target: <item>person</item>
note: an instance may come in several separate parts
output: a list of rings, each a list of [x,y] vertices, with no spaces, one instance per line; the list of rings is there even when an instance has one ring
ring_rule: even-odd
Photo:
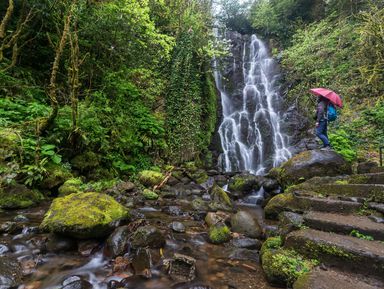
[[[322,151],[323,150],[327,150],[331,149],[331,147],[329,139],[327,133],[328,120],[327,119],[327,112],[329,101],[329,100],[323,97],[319,97],[318,100],[316,114],[315,118],[316,120],[316,135],[323,143]]]

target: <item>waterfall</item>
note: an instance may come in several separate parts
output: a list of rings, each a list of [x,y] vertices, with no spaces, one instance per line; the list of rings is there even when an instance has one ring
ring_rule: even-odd
[[[214,59],[214,74],[217,86],[221,94],[222,112],[222,122],[219,128],[219,133],[223,152],[220,156],[219,163],[224,171],[248,171],[254,174],[265,174],[271,167],[275,167],[289,159],[291,155],[287,147],[287,136],[283,134],[280,126],[281,120],[281,100],[278,83],[280,75],[276,68],[276,63],[269,55],[267,47],[255,34],[245,40],[240,50],[238,59],[233,55],[233,61],[227,59],[226,65],[231,67],[226,71],[231,71],[231,76],[239,74],[242,81],[223,77],[218,59]],[[237,87],[240,92],[227,87]]]

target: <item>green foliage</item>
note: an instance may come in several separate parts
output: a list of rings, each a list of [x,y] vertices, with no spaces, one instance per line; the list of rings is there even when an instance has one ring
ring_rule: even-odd
[[[249,8],[251,1],[247,1],[227,0],[221,0],[217,2],[220,4],[220,10],[216,17],[223,23],[225,27],[232,31],[236,31],[243,34],[249,34],[253,33],[250,21],[248,16],[249,12]]]
[[[144,198],[147,200],[157,200],[159,198],[158,194],[148,189],[144,189],[143,193],[142,193]]]
[[[372,236],[363,234],[364,233],[361,233],[357,230],[353,230],[350,232],[350,236],[352,236],[356,237],[360,239],[371,241],[375,240],[374,239]]]
[[[346,160],[350,161],[354,161],[357,157],[357,153],[354,147],[354,144],[345,130],[339,129],[334,132],[329,134],[329,138],[332,145],[333,149],[342,155]]]

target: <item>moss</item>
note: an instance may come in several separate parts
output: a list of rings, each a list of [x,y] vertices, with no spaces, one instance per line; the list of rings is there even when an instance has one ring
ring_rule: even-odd
[[[353,258],[357,257],[350,253],[345,251],[334,245],[322,244],[317,243],[309,241],[308,240],[305,244],[305,249],[311,253],[312,255],[321,260],[323,257],[323,255],[329,255],[339,257],[346,259],[355,259]]]
[[[152,171],[148,170],[144,170],[139,173],[139,180],[142,185],[150,187],[153,186],[160,184],[163,181],[164,177],[164,175],[160,172]]]
[[[294,283],[293,285],[293,289],[307,289],[309,284],[309,281],[311,274],[310,272],[306,272],[306,273],[301,274]]]
[[[273,284],[286,286],[291,286],[295,281],[298,277],[311,271],[313,267],[317,265],[319,261],[305,259],[305,258],[293,250],[288,250],[280,248],[276,250],[265,250],[262,256],[262,267],[267,277],[268,281]]]
[[[9,129],[0,129],[0,161],[5,161],[7,158],[12,157],[19,148],[19,144],[20,140],[18,135],[16,131]]]
[[[186,164],[185,162],[183,166],[188,172],[192,173],[196,172],[198,170],[197,166],[195,162],[186,162]]]
[[[211,190],[211,195],[212,201],[209,206],[213,210],[223,210],[232,211],[233,209],[233,205],[231,200],[228,195],[223,189],[216,185],[214,185]]]
[[[63,197],[57,198],[53,201],[40,226],[43,229],[52,232],[71,236],[77,238],[95,238],[104,236],[111,232],[113,228],[112,224],[128,217],[128,211],[111,197],[107,195],[93,192],[73,194]]]
[[[58,165],[51,163],[49,164],[48,164],[46,168],[47,172],[47,175],[45,179],[41,182],[40,186],[45,189],[49,189],[50,190],[59,186],[63,184],[64,182],[72,177],[71,173],[66,169],[59,165]]]
[[[148,189],[144,189],[143,193],[142,194],[146,200],[157,200],[159,198],[158,194],[157,194],[154,192]]]
[[[17,209],[26,208],[35,205],[44,200],[44,196],[39,192],[35,190],[30,190],[23,185],[15,184],[10,184],[4,187],[0,187],[0,208],[9,209]]]
[[[89,151],[76,156],[76,157],[71,160],[71,163],[74,168],[79,170],[83,172],[99,166],[100,161],[100,157],[96,154],[93,152]]]
[[[214,225],[216,226],[212,226],[209,231],[209,238],[212,243],[217,244],[225,243],[231,239],[231,234],[230,230],[227,226],[223,225]]]
[[[268,218],[273,219],[277,219],[279,214],[283,211],[286,210],[290,210],[294,211],[300,209],[301,205],[294,196],[293,193],[285,193],[274,196],[269,202],[268,202],[265,208],[265,216]]]
[[[263,244],[261,248],[260,253],[261,257],[266,251],[273,249],[278,249],[283,245],[283,241],[281,237],[282,236],[276,236],[274,237],[269,237]]]
[[[253,190],[258,190],[260,187],[261,182],[260,177],[252,175],[246,174],[242,174],[244,175],[238,175],[232,178],[230,182],[228,187],[229,191],[234,192],[248,192],[248,193]]]
[[[201,198],[197,198],[193,200],[191,204],[193,209],[197,211],[207,211],[208,209],[208,204]]]
[[[73,178],[68,180],[61,186],[60,186],[58,190],[59,196],[65,196],[74,193],[80,193],[81,191],[80,187],[83,185],[81,179],[77,178]]]
[[[201,184],[206,182],[209,178],[207,174],[204,170],[200,170],[194,173],[189,175],[191,179],[193,179],[197,184]]]

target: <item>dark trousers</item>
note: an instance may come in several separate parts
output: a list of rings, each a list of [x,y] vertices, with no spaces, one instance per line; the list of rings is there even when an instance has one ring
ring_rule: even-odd
[[[316,129],[316,134],[320,139],[323,143],[324,147],[330,146],[330,144],[327,133],[327,122],[326,120],[322,120],[319,122],[319,126]]]

